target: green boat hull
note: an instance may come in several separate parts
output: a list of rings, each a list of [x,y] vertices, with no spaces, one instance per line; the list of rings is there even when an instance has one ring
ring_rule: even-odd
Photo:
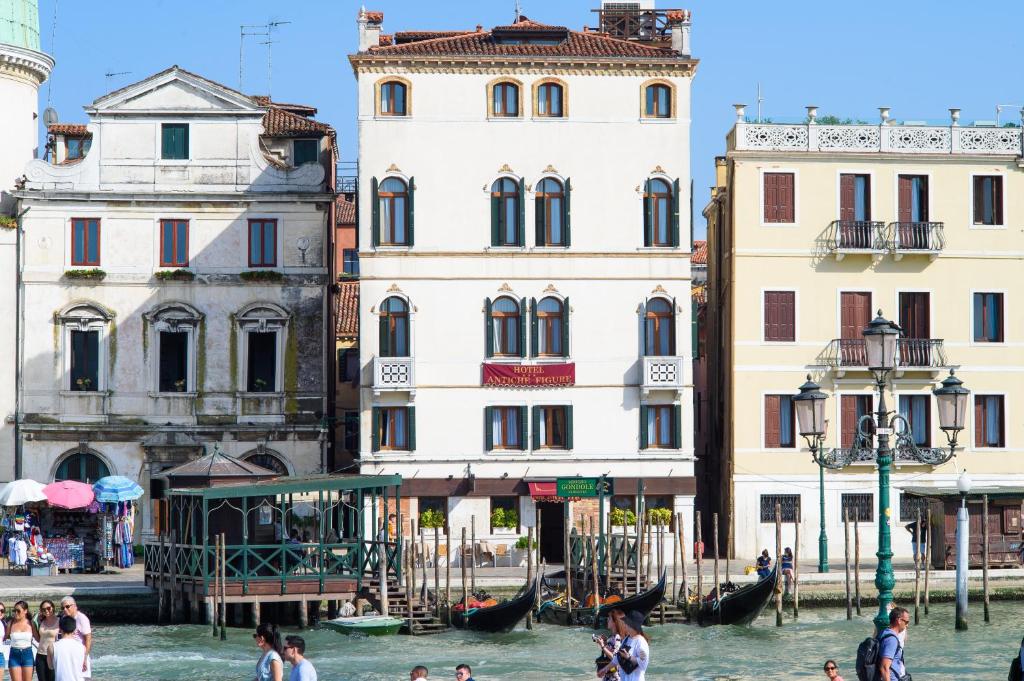
[[[375,617],[362,617],[338,618],[322,622],[322,626],[347,635],[382,636],[396,634],[405,622],[401,619],[391,617],[377,616]]]

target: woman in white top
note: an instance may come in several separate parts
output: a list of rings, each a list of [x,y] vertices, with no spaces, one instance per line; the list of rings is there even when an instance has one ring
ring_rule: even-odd
[[[647,638],[643,633],[644,614],[638,611],[631,611],[621,620],[620,625],[624,637],[616,658],[620,672],[620,681],[645,681],[645,672],[648,667],[650,658],[650,650]]]
[[[282,645],[281,637],[277,626],[269,623],[261,623],[257,628],[253,636],[257,645],[263,653],[258,662],[254,681],[282,681],[283,675],[283,662],[281,657]]]
[[[38,633],[34,624],[29,617],[29,605],[22,600],[16,603],[14,607],[14,618],[10,625],[8,633],[11,641],[8,665],[12,681],[31,681],[33,675],[34,661],[34,655],[32,645],[33,639],[38,637]]]

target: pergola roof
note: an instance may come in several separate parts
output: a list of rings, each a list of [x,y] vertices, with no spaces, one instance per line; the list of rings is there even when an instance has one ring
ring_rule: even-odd
[[[206,499],[217,499],[271,496],[283,494],[300,494],[321,491],[353,490],[401,486],[402,479],[400,475],[360,476],[345,476],[315,475],[302,477],[291,477],[246,484],[232,484],[209,488],[195,489],[175,489],[168,491],[169,495],[196,496]]]
[[[1016,486],[988,486],[972,488],[968,494],[968,498],[976,499],[986,494],[991,498],[1013,498],[1024,497],[1024,487]],[[914,496],[939,499],[948,498],[957,498],[961,496],[959,491],[955,486],[949,487],[938,487],[919,486],[902,488],[903,492]]]

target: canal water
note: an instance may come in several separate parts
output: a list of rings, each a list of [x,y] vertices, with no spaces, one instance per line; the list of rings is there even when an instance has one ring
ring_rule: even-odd
[[[521,630],[506,635],[492,636],[453,631],[439,636],[370,638],[348,637],[324,629],[304,632],[308,654],[322,681],[403,681],[416,663],[430,667],[430,678],[452,679],[456,663],[469,663],[478,681],[592,680],[596,650],[589,630],[539,625],[532,631]],[[774,612],[765,614],[749,628],[672,625],[648,628],[653,656],[648,679],[706,681],[824,678],[821,667],[826,658],[835,658],[846,681],[856,681],[854,663],[857,645],[871,631],[870,612],[848,622],[842,609],[804,610],[796,622],[788,612],[782,629],[774,626]],[[94,677],[98,680],[251,680],[259,653],[248,630],[229,629],[227,642],[214,640],[208,627],[182,626],[100,626],[95,630]],[[911,625],[906,652],[907,664],[916,681],[935,679],[966,681],[1003,681],[1024,633],[1024,603],[992,603],[992,624],[983,624],[981,606],[972,605],[968,632],[953,632],[953,604],[936,605],[918,627]]]

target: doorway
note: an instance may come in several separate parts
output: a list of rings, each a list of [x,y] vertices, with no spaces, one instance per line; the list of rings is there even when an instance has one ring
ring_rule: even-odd
[[[562,564],[564,556],[565,502],[537,502],[537,511],[541,526],[539,548],[541,559],[549,564]]]

